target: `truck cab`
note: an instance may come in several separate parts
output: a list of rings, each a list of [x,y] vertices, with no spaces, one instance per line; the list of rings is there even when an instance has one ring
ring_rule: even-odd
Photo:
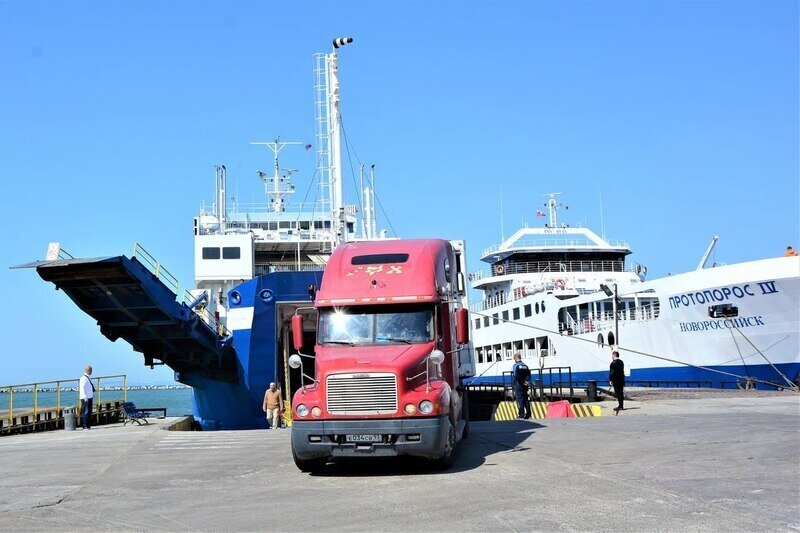
[[[455,446],[468,432],[467,404],[462,380],[475,372],[469,337],[465,279],[465,252],[463,242],[432,239],[358,242],[342,245],[334,251],[326,268],[313,306],[317,312],[317,332],[313,355],[304,353],[303,313],[293,316],[293,334],[296,353],[289,358],[290,366],[302,368],[303,384],[293,397],[292,451],[296,465],[303,471],[320,470],[331,457],[389,456],[406,455],[424,457],[449,467]]]

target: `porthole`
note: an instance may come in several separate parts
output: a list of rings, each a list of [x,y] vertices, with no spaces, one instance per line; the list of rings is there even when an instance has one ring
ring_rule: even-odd
[[[234,290],[230,294],[230,301],[233,305],[237,305],[241,303],[241,296],[239,292]]]
[[[613,332],[609,332],[608,335],[608,344],[611,346],[615,345],[615,340],[616,340]]]
[[[536,303],[535,306],[535,313],[539,315],[540,309],[539,303]]]
[[[271,290],[267,289],[262,289],[259,293],[259,298],[265,303],[272,301],[273,297],[273,293]]]
[[[543,300],[541,303],[541,310],[543,314],[545,311],[545,304]]]

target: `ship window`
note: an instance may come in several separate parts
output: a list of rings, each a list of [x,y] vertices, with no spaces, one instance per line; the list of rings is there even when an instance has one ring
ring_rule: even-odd
[[[476,318],[475,321],[475,329],[480,329],[481,325],[481,321],[480,318]]]
[[[272,222],[268,222],[268,229],[273,231],[278,229],[278,223],[274,221]]]
[[[317,229],[322,229],[323,225],[323,222],[321,221],[314,221],[314,228]]]
[[[608,335],[608,343],[610,346],[614,346],[615,344],[615,340],[616,340],[613,332],[609,332]]]
[[[483,326],[485,327],[489,327],[489,322],[490,320],[488,316],[484,316],[483,319]]]
[[[536,314],[539,314],[540,310],[540,306],[539,303],[536,303],[535,306],[535,310]]]
[[[518,308],[514,308],[512,314],[513,319],[515,320],[519,320],[520,318],[520,309]]]
[[[331,227],[331,222],[329,221],[324,221],[324,226],[326,229],[330,229]]]
[[[310,228],[310,222],[308,221],[302,221],[299,223],[301,231],[302,230],[309,230]]]
[[[495,325],[499,324],[498,315],[497,313],[494,313],[492,316],[493,319],[492,324]]]
[[[241,251],[240,247],[223,247],[222,252],[222,259],[241,259]]]
[[[408,260],[409,254],[401,253],[394,254],[377,254],[354,256],[351,260],[351,265],[365,265],[376,264],[399,263],[404,263]]]
[[[483,363],[483,350],[482,348],[478,348],[477,350],[476,348],[477,362],[479,363]]]
[[[544,313],[545,311],[545,304],[543,300],[541,303],[541,312]]]
[[[291,227],[290,225],[290,221],[279,221],[279,228],[282,229],[287,229]]]
[[[509,319],[509,312],[506,310],[502,312],[502,318],[504,322],[508,321]]]
[[[204,247],[202,250],[202,257],[205,261],[205,259],[220,259],[220,248],[216,247]]]
[[[524,311],[524,315],[525,317],[529,317],[532,316],[532,308],[531,304],[526,304],[523,309]]]

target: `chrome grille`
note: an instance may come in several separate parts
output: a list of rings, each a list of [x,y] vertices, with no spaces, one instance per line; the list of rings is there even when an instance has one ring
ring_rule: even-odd
[[[397,412],[397,384],[396,375],[389,373],[352,373],[329,375],[326,380],[327,410],[330,414],[345,415],[362,415],[391,414]]]

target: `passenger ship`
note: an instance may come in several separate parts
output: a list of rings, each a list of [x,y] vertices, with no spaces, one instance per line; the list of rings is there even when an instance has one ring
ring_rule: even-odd
[[[558,193],[548,195],[548,221],[543,228],[523,227],[500,244],[484,249],[481,259],[490,266],[469,275],[473,288],[483,292],[483,298],[470,306],[476,361],[475,384],[508,383],[514,354],[520,353],[536,377],[543,368],[542,381],[556,380],[547,369],[561,367],[563,381],[569,371],[575,384],[593,380],[606,383],[612,349],[619,349],[630,385],[735,387],[740,386],[792,387],[800,377],[800,305],[800,257],[783,257],[705,268],[716,237],[695,271],[648,281],[646,267],[628,260],[631,250],[628,243],[606,240],[587,228],[558,224]]]

